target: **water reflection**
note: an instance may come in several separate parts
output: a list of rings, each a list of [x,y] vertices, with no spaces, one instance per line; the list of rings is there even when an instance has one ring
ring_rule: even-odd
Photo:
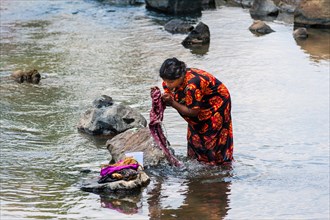
[[[120,213],[127,214],[134,214],[138,213],[139,209],[141,209],[142,204],[141,203],[141,194],[137,196],[132,196],[121,198],[116,198],[109,196],[101,196],[101,206],[102,208],[106,208],[114,210]]]
[[[176,177],[167,176],[159,177],[157,179],[152,186],[147,188],[151,189],[148,194],[149,215],[150,219],[183,219],[189,216],[193,216],[193,219],[221,219],[226,216],[229,208],[230,182],[227,178],[230,178],[230,172],[231,168],[212,168],[191,162],[185,164],[189,166],[187,172],[184,172],[185,175],[176,174]]]
[[[203,55],[207,54],[209,50],[210,44],[205,44],[201,45],[195,45],[187,47],[185,48],[190,49],[191,53],[197,55]]]
[[[301,49],[305,51],[305,53],[309,54],[311,59],[311,60],[316,61],[325,60],[329,60],[330,58],[330,30],[322,29],[308,29],[308,38],[306,39],[296,39],[297,44],[301,47]]]

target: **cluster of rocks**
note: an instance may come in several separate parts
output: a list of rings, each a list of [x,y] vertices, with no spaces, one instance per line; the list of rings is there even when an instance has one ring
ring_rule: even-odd
[[[144,152],[143,158],[144,162],[144,167],[150,167],[168,163],[162,151],[155,143],[147,126],[147,120],[136,110],[123,104],[114,102],[111,96],[103,95],[94,100],[91,107],[82,114],[77,126],[78,131],[91,135],[97,136],[100,135],[109,137],[109,140],[105,143],[112,159],[108,162],[113,163],[117,162],[125,157],[125,153],[130,152]]]
[[[113,164],[125,158],[125,154],[129,152],[143,152],[143,163],[144,169],[160,165],[167,165],[168,163],[164,154],[160,148],[156,145],[148,127],[147,126],[147,121],[138,111],[120,103],[115,103],[110,96],[104,95],[97,98],[92,102],[92,106],[83,113],[78,123],[77,127],[78,131],[95,136],[109,136],[106,146],[110,154],[111,158],[108,164]],[[120,195],[127,194],[131,194],[139,191],[150,182],[150,178],[148,176],[143,170],[139,170],[138,178],[128,181],[122,180],[99,184],[97,177],[83,183],[81,189],[88,192],[92,192],[100,194],[106,194],[110,192]]]
[[[248,8],[251,16],[254,20],[248,29],[253,33],[257,35],[262,35],[271,33],[275,31],[264,21],[274,20],[285,21],[283,22],[294,23],[293,35],[295,39],[306,39],[308,36],[308,28],[330,28],[330,7],[329,0],[143,0],[107,0],[110,2],[120,2],[123,4],[141,4],[145,3],[147,9],[171,15],[201,15],[202,10],[215,8],[224,5]],[[165,30],[173,34],[189,34],[182,42],[182,45],[195,51],[200,54],[204,54],[208,51],[210,40],[210,31],[208,26],[200,21],[195,27],[189,22],[178,19],[173,19],[164,25]],[[36,84],[40,82],[41,76],[37,70],[34,69],[29,71],[25,71],[19,70],[12,73],[11,78],[20,83],[26,82]],[[90,114],[100,114],[99,110],[95,112],[91,111]],[[99,122],[100,129],[103,127],[102,122]],[[93,133],[93,131],[85,130],[89,133]]]
[[[251,32],[257,35],[262,35],[274,32],[274,30],[268,25],[264,21],[277,20],[292,23],[294,23],[293,37],[298,38],[308,38],[308,28],[330,28],[330,5],[328,0],[146,0],[146,7],[149,9],[172,15],[184,15],[201,14],[201,11],[207,8],[215,8],[220,5],[224,5],[237,6],[245,8],[249,8],[250,15],[254,20],[253,24],[248,28]],[[190,23],[176,19],[174,19],[165,24],[164,29],[172,33],[185,33],[190,32],[187,38],[182,43],[182,45],[188,48],[200,47],[202,45],[207,45],[210,41],[210,33],[207,25],[201,22],[194,28]]]

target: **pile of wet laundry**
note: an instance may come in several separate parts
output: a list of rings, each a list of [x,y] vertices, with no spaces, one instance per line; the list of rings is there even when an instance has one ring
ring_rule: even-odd
[[[119,180],[123,180],[128,181],[133,180],[137,178],[140,171],[143,169],[141,165],[132,157],[125,157],[124,159],[120,160],[116,163],[114,164],[110,164],[102,165],[102,167],[100,173],[100,178],[98,181],[99,184],[103,183],[119,181]]]

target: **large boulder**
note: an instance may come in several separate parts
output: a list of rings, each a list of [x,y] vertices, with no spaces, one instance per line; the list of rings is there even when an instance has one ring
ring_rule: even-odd
[[[329,0],[301,0],[300,4],[299,5],[296,9],[294,13],[294,23],[296,27],[305,27],[326,28],[330,28],[330,4]]]
[[[86,111],[82,116],[77,126],[78,130],[92,135],[115,135],[123,132],[129,129],[133,128],[137,128],[146,127],[147,121],[140,113],[128,106],[120,104],[113,103],[111,97],[102,96],[93,101],[94,106]]]
[[[187,14],[200,14],[202,10],[202,0],[145,0],[146,6],[146,8],[168,14],[178,15]]]
[[[281,2],[278,4],[279,12],[279,13],[276,19],[276,20],[281,21],[292,24],[294,20],[294,12],[296,7],[297,6],[288,4]]]
[[[222,5],[234,6],[238,7],[247,8],[251,8],[254,0],[221,0],[217,0],[216,3],[221,6]]]
[[[267,17],[272,17],[276,18],[278,16],[279,12],[279,10],[272,0],[254,0],[254,1],[251,8],[250,9],[250,14],[252,18],[257,19],[261,19],[263,20],[269,18]]]
[[[108,150],[112,157],[111,162],[117,162],[125,157],[125,153],[132,152],[143,152],[143,163],[144,167],[150,167],[168,163],[164,154],[160,148],[156,145],[152,136],[151,135],[149,128],[142,128],[138,129],[131,129],[117,135],[111,139],[106,142],[106,146]]]

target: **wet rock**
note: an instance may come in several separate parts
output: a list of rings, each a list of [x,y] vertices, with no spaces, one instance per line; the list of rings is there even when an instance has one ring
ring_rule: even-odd
[[[210,34],[209,27],[205,24],[203,22],[199,22],[197,26],[189,33],[187,37],[183,40],[182,45],[189,48],[190,47],[194,45],[198,45],[207,44],[210,42]]]
[[[113,135],[118,134],[132,128],[137,128],[146,127],[147,123],[146,119],[138,112],[130,107],[122,104],[117,104],[109,105],[112,101],[108,98],[102,101],[94,100],[96,107],[91,108],[85,111],[80,120],[77,126],[77,129],[82,132],[93,135]],[[97,108],[100,106],[102,108]]]
[[[330,5],[329,0],[301,0],[300,4],[299,5],[296,9],[294,13],[294,23],[296,27],[304,27],[325,28],[330,28]]]
[[[145,0],[147,10],[148,9],[153,10],[168,14],[179,15],[197,14],[201,14],[202,6],[202,0]]]
[[[179,19],[173,19],[166,23],[164,27],[166,31],[167,31],[174,34],[179,33],[185,34],[183,33],[188,33],[194,29],[193,25],[192,25],[185,21],[183,21]]]
[[[306,39],[308,37],[308,33],[306,28],[296,28],[298,29],[294,30],[293,35],[295,39]]]
[[[118,196],[121,195],[128,195],[136,193],[141,191],[141,188],[147,186],[150,182],[150,178],[144,171],[140,170],[138,175],[137,175],[136,179],[127,181],[123,180],[121,180],[113,182],[109,182],[100,184],[97,182],[99,178],[97,178],[84,182],[80,188],[81,190],[98,194],[116,193]]]
[[[21,83],[25,82],[35,84],[39,84],[41,77],[40,73],[35,69],[28,71],[17,70],[11,74],[11,78],[13,78],[16,82]]]
[[[224,5],[240,7],[245,8],[251,8],[254,0],[220,0],[222,1],[217,1],[217,4]]]
[[[264,22],[260,20],[255,20],[257,21],[254,21],[252,25],[249,28],[249,30],[253,33],[257,35],[261,35],[268,34],[272,32],[273,32],[275,31],[271,29],[270,26],[269,26]]]
[[[97,108],[99,108],[111,106],[113,105],[113,101],[112,97],[105,95],[100,96],[102,97],[96,98],[93,102],[93,106]]]
[[[148,128],[141,128],[139,129],[131,129],[117,135],[111,139],[106,142],[106,146],[108,150],[112,157],[112,162],[117,162],[125,157],[125,153],[130,152],[135,152],[139,151],[144,152],[143,157],[144,167],[149,167],[156,166],[162,164],[169,164],[163,152],[155,143]]]
[[[272,0],[254,0],[254,1],[251,8],[250,9],[250,14],[252,18],[256,19],[260,19],[264,20],[265,19],[268,17],[272,17],[276,18],[278,16],[279,10]]]
[[[202,10],[213,9],[217,8],[216,7],[216,1],[214,0],[202,0],[201,2],[202,6]]]

